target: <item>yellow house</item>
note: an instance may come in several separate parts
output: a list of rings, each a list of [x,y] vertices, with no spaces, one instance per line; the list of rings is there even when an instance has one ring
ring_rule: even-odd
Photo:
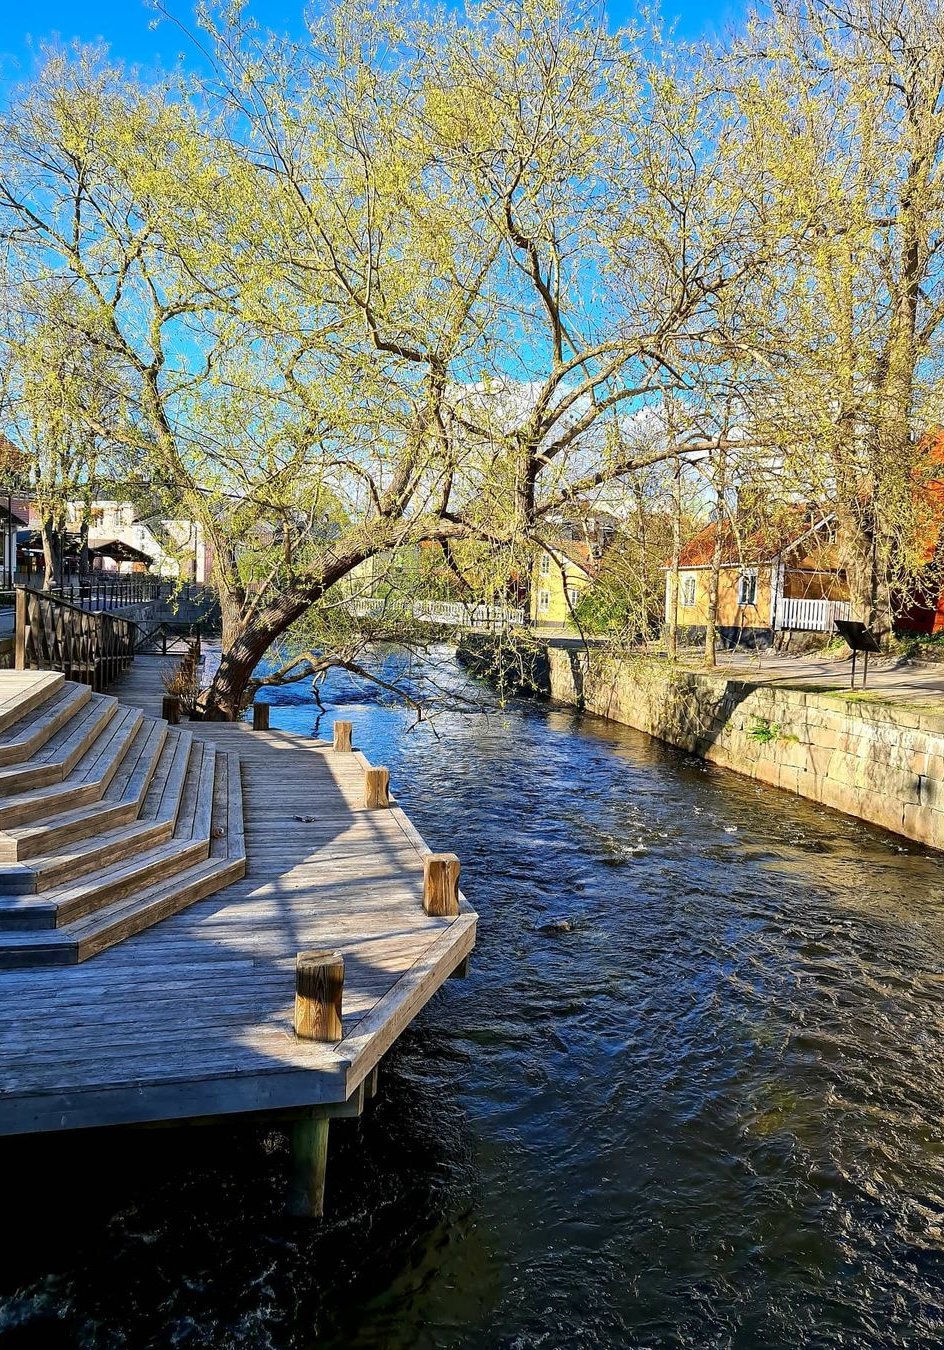
[[[832,517],[825,517],[813,523],[799,522],[794,537],[772,542],[768,533],[758,532],[739,542],[730,530],[722,540],[716,623],[721,641],[763,645],[778,633],[793,631],[832,631],[835,619],[852,618],[845,574],[838,561]],[[708,619],[712,559],[716,540],[716,525],[710,524],[680,551],[678,565],[677,626],[697,637],[703,633]],[[666,623],[672,621],[672,570],[667,568],[665,607]]]
[[[593,580],[594,568],[589,547],[582,542],[572,541],[567,544],[567,555],[541,550],[535,558],[532,571],[530,617],[533,625],[564,626],[571,620],[571,613]]]

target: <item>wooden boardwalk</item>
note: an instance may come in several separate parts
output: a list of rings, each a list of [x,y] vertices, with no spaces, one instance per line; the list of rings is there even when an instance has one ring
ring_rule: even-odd
[[[0,1134],[191,1118],[342,1103],[350,1099],[397,1036],[467,955],[475,941],[476,916],[464,900],[458,918],[428,917],[422,904],[424,842],[399,807],[369,810],[363,806],[364,756],[334,752],[324,743],[278,731],[254,732],[244,725],[193,724],[195,734],[239,755],[242,765],[248,874],[224,890],[75,967],[0,971]],[[345,957],[343,1039],[334,1045],[298,1040],[292,1028],[295,953],[316,948],[338,948]],[[153,715],[160,710],[162,662],[145,658],[110,690],[122,700]]]

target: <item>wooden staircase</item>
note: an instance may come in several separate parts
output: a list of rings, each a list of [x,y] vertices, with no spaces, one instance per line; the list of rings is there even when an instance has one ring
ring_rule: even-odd
[[[246,873],[239,758],[197,740],[189,733],[52,672],[0,673],[0,968],[69,964],[82,961],[224,887]]]

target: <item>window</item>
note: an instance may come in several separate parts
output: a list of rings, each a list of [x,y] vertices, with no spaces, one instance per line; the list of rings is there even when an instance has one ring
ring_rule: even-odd
[[[539,612],[546,612],[549,608],[549,592],[546,590],[541,590],[538,594],[538,608]]]
[[[684,608],[691,608],[695,606],[696,600],[696,578],[693,576],[687,576],[682,579],[681,596],[681,606]]]
[[[548,575],[550,572],[550,556],[543,552],[540,559],[540,575]]]
[[[577,607],[580,597],[580,591],[576,588],[570,587],[567,592],[569,604],[573,610]]]
[[[752,606],[756,604],[757,584],[757,569],[742,571],[739,579],[738,592],[738,603],[743,606]]]

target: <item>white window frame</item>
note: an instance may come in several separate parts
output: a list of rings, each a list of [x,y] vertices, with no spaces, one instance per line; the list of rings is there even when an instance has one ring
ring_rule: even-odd
[[[688,609],[695,607],[697,596],[697,579],[693,576],[686,576],[681,579],[680,596],[680,607]]]
[[[745,569],[740,573],[738,583],[738,605],[746,607],[756,607],[758,576],[757,568]]]
[[[538,612],[546,612],[549,608],[550,597],[548,590],[539,590],[538,595]]]
[[[579,588],[571,586],[567,590],[568,601],[571,609],[575,609],[579,602],[581,594]]]
[[[550,556],[546,553],[541,553],[539,571],[542,576],[550,574]]]

